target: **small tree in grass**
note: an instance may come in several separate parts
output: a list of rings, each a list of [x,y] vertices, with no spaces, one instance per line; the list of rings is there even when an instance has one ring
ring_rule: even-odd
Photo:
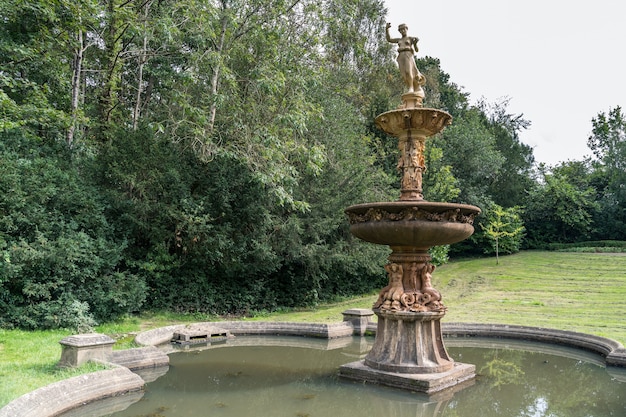
[[[525,231],[518,207],[504,208],[495,204],[487,210],[485,214],[487,222],[481,226],[484,231],[486,237],[493,242],[493,250],[496,256],[496,264],[499,264],[499,253],[513,253],[518,251]],[[486,250],[487,253],[492,253],[491,250]]]

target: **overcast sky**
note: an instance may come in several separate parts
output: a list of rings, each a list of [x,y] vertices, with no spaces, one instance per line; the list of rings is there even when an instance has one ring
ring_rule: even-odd
[[[523,142],[533,147],[536,160],[551,165],[568,160],[579,160],[592,153],[586,145],[592,128],[591,119],[601,112],[619,106],[626,109],[626,0],[599,0],[584,2],[557,0],[535,0],[517,1],[495,0],[386,0],[392,37],[400,36],[396,29],[400,23],[407,23],[410,35],[420,38],[418,57],[429,56],[440,58],[442,70],[450,75],[452,81],[469,93],[472,105],[482,97],[491,103],[506,97],[510,98],[509,113],[522,114],[533,124],[520,135]]]

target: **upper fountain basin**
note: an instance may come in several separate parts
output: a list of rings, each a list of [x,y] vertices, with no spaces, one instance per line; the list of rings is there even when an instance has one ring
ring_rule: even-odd
[[[441,110],[429,108],[405,108],[390,111],[383,113],[376,117],[375,122],[377,126],[388,134],[397,137],[401,137],[402,133],[410,130],[416,132],[416,135],[428,137],[438,133],[451,123],[453,117],[448,113]]]
[[[349,217],[351,234],[363,240],[378,244],[426,249],[431,247],[458,242],[470,236],[474,232],[473,223],[474,219],[481,211],[478,207],[464,204],[429,202],[423,201],[403,201],[367,203],[350,206],[345,211]]]

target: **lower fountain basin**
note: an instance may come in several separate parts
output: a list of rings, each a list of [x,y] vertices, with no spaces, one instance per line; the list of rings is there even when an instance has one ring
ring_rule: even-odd
[[[397,201],[395,202],[382,202],[359,204],[348,207],[345,211],[349,217],[351,234],[363,240],[373,243],[399,247],[426,248],[458,242],[470,236],[474,232],[473,223],[474,219],[481,211],[478,207],[464,204],[430,202],[424,201]]]
[[[600,355],[561,346],[553,346],[554,351],[543,352],[543,344],[505,340],[462,338],[452,340],[451,352],[454,356],[475,364],[481,375],[474,383],[459,390],[443,391],[432,396],[337,378],[337,366],[363,356],[367,351],[369,343],[362,343],[369,338],[344,338],[345,344],[329,346],[326,340],[267,336],[260,338],[241,336],[224,345],[212,346],[203,351],[184,351],[170,355],[172,365],[168,374],[149,384],[143,399],[124,411],[112,415],[116,417],[135,417],[139,415],[157,415],[168,417],[184,415],[257,416],[318,416],[391,415],[399,417],[433,417],[447,415],[463,417],[563,416],[574,417],[602,417],[626,415],[625,383],[616,380],[606,372]],[[302,345],[307,339],[309,346]]]

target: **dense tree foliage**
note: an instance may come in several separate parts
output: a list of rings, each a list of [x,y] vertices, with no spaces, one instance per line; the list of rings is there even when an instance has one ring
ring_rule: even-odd
[[[383,268],[389,249],[361,242],[350,235],[343,209],[352,204],[398,198],[397,142],[373,126],[374,116],[398,106],[403,87],[394,61],[395,53],[384,37],[385,11],[381,0],[128,0],[26,1],[6,0],[0,6],[0,326],[87,328],[94,323],[148,308],[242,314],[256,310],[310,304],[381,287],[386,279]],[[469,97],[442,69],[438,58],[420,58],[417,65],[426,76],[426,105],[444,109],[454,117],[454,124],[428,142],[423,192],[428,200],[472,203],[484,209],[471,240],[453,247],[454,253],[493,253],[495,232],[500,253],[518,251],[521,235],[509,236],[512,230],[521,230],[520,211],[527,231],[527,244],[621,236],[624,232],[624,123],[620,108],[598,115],[589,144],[597,160],[542,169],[536,181],[532,149],[520,142],[519,134],[530,122],[507,111],[507,102],[470,104]],[[437,262],[448,259],[446,247],[433,251]]]
[[[597,200],[601,207],[595,219],[596,232],[597,238],[623,240],[626,235],[626,118],[622,111],[621,107],[617,106],[607,113],[601,112],[592,121],[592,134],[588,140],[588,144],[596,159],[593,163],[593,171],[590,183],[595,187]]]
[[[15,325],[26,328],[49,327],[66,327],[87,328],[96,320],[108,320],[141,308],[146,296],[146,289],[143,281],[121,266],[127,242],[124,236],[117,234],[105,214],[105,203],[92,183],[85,178],[84,167],[73,163],[71,154],[59,144],[44,145],[13,131],[1,135],[0,148],[0,252],[2,256],[0,267],[0,326]]]
[[[381,2],[372,0],[317,2],[305,0],[184,2],[152,1],[85,0],[78,2],[6,2],[2,4],[0,89],[3,174],[1,300],[2,326],[43,327],[87,325],[143,308],[162,308],[219,313],[244,313],[249,310],[300,305],[378,288],[384,280],[383,263],[388,250],[352,240],[343,209],[356,202],[391,198],[388,176],[377,167],[366,117],[388,86],[374,74],[392,67],[389,45],[370,34],[382,33],[384,10]],[[354,19],[338,18],[347,11]]]
[[[598,207],[594,197],[594,189],[586,184],[584,180],[572,174],[580,173],[582,166],[566,162],[550,171],[544,166],[540,166],[542,181],[535,186],[530,192],[524,215],[525,224],[528,231],[528,244],[532,247],[541,247],[548,243],[555,242],[565,243],[588,239],[592,232],[592,222],[593,216]]]

